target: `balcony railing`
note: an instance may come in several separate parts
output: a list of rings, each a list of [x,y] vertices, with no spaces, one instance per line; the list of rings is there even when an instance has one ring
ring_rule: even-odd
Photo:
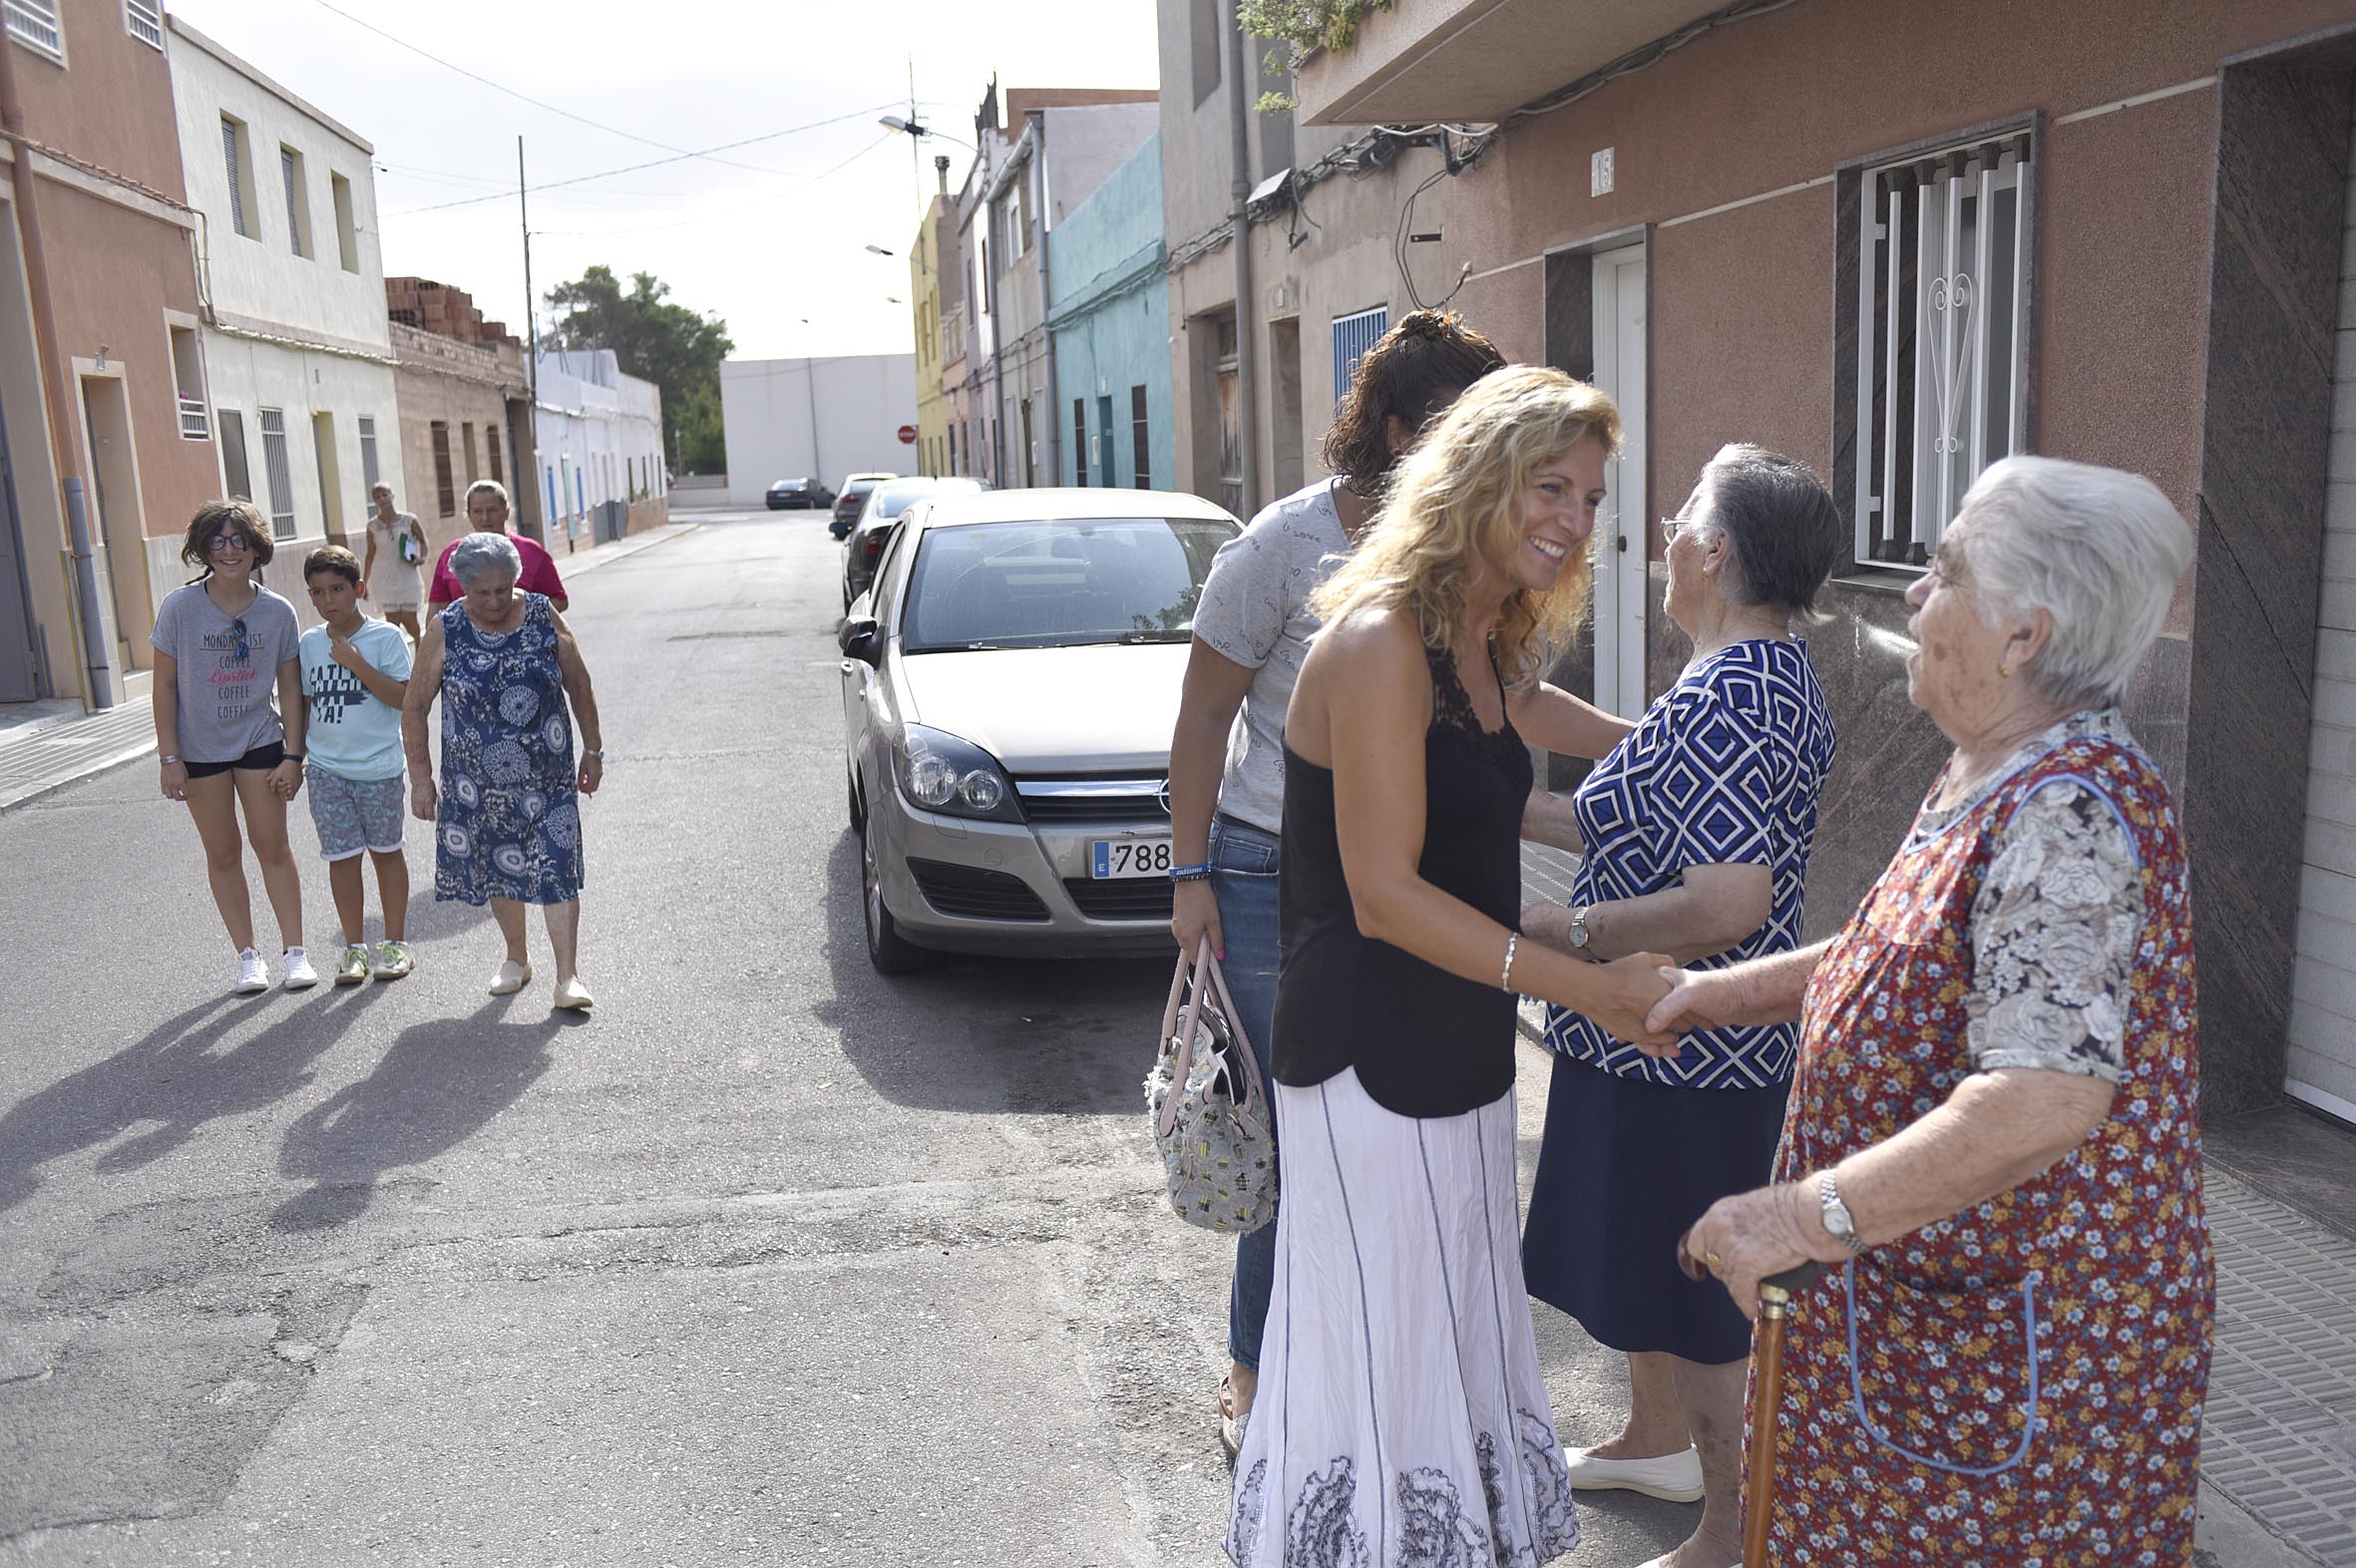
[[[178,400],[181,434],[187,440],[205,440],[209,438],[209,422],[207,405],[200,399],[182,396]]]

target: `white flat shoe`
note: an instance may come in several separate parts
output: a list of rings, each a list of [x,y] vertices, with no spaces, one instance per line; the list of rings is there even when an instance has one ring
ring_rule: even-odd
[[[1625,1489],[1679,1503],[1701,1502],[1705,1493],[1699,1451],[1690,1445],[1684,1451],[1670,1455],[1637,1459],[1610,1459],[1596,1456],[1591,1449],[1574,1449],[1567,1454],[1569,1478],[1574,1490]]]
[[[588,987],[576,977],[557,983],[553,1003],[556,1008],[589,1011],[594,1004],[594,999]]]
[[[506,995],[516,993],[533,980],[533,972],[529,963],[520,964],[510,961],[502,964],[488,989],[491,995]]]

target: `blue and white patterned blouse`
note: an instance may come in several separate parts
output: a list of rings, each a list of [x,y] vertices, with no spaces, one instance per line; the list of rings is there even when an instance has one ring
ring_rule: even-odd
[[[1804,921],[1804,885],[1820,790],[1833,762],[1834,735],[1825,698],[1799,639],[1741,641],[1696,662],[1577,790],[1573,804],[1587,850],[1573,888],[1573,908],[1656,894],[1675,887],[1691,866],[1761,864],[1772,871],[1767,923],[1734,948],[1691,966],[1710,970],[1799,947]],[[1753,1088],[1783,1082],[1791,1073],[1797,1030],[1793,1023],[1712,1029],[1685,1035],[1676,1059],[1652,1059],[1573,1012],[1549,1008],[1548,1045],[1610,1072],[1686,1087]]]

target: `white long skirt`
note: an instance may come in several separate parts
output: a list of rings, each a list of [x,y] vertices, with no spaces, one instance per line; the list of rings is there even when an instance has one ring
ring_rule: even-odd
[[[1227,1553],[1240,1568],[1530,1568],[1568,1552],[1578,1540],[1571,1485],[1538,1366],[1520,1259],[1515,1094],[1452,1118],[1415,1119],[1382,1109],[1350,1069],[1312,1088],[1277,1087],[1282,1191],[1274,1284],[1257,1393],[1236,1467]]]

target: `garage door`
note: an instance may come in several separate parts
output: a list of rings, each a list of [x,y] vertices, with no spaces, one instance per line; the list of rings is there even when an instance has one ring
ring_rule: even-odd
[[[2318,623],[2307,812],[2287,1063],[2287,1089],[2293,1096],[2356,1123],[2356,185],[2351,185],[2337,349],[2331,461]]]

